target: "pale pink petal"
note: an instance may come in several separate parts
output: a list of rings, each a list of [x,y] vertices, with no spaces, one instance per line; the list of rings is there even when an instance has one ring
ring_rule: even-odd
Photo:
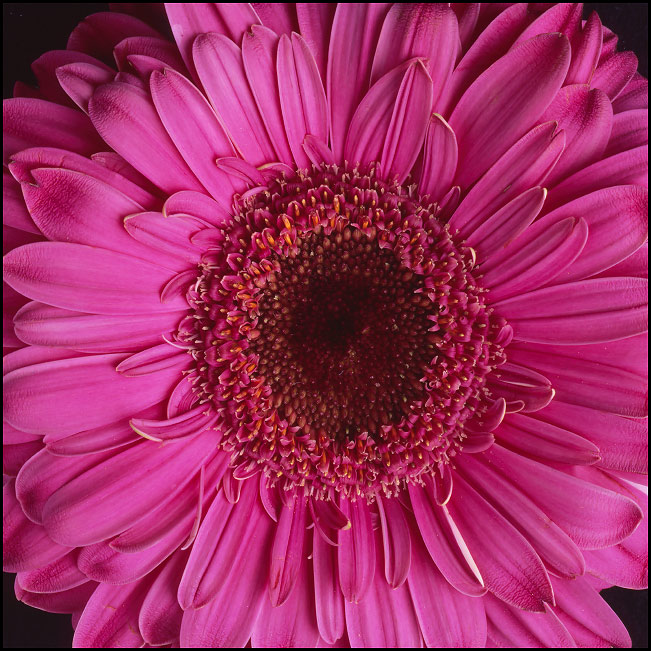
[[[342,496],[340,502],[341,511],[350,519],[351,527],[346,530],[340,530],[338,556],[339,580],[344,597],[349,602],[360,602],[368,593],[372,583],[378,554],[375,544],[369,506],[363,501],[350,501]]]
[[[398,64],[416,57],[422,58],[433,83],[432,92],[432,99],[435,110],[439,98],[448,81],[453,69],[459,46],[459,28],[453,11],[447,5],[434,3],[397,3],[392,6],[383,23],[374,58],[371,76],[371,84],[373,84]]]
[[[276,56],[279,39],[275,33],[263,26],[255,26],[245,34],[242,43],[242,55],[244,67],[250,88],[253,95],[262,119],[280,162],[287,163],[293,167],[294,162],[285,131],[278,87],[276,80]]]
[[[124,254],[72,243],[45,242],[29,244],[13,251],[5,257],[5,280],[15,289],[27,297],[66,309],[101,314],[123,314],[173,311],[185,308],[187,304],[182,296],[165,304],[161,303],[159,294],[173,272]],[[85,272],[89,269],[93,270],[92,277]]]
[[[58,147],[87,156],[102,148],[102,142],[87,117],[79,111],[43,100],[24,98],[11,98],[3,101],[3,163],[8,164],[13,154],[30,147]]]
[[[420,174],[419,189],[421,195],[428,195],[434,200],[442,199],[451,187],[456,169],[458,155],[456,137],[452,129],[439,114],[433,113],[429,122],[425,139],[422,170]]]
[[[597,486],[505,449],[496,444],[485,453],[485,459],[499,473],[529,498],[582,549],[598,549],[617,544],[630,535],[642,518],[642,513],[634,501],[616,493]],[[545,491],[539,490],[541,485],[545,485]]]
[[[384,18],[390,6],[388,3],[338,3],[333,21],[327,67],[327,93],[331,124],[331,145],[337,161],[342,163],[344,156],[344,148],[351,120],[361,100],[369,88],[373,57]]]
[[[169,194],[181,190],[204,190],[190,170],[164,128],[148,95],[144,92],[128,84],[116,82],[102,86],[95,91],[89,102],[89,114],[94,126],[107,144],[120,154],[132,165],[156,185]]]
[[[302,146],[306,135],[310,134],[326,143],[328,138],[328,110],[322,82],[316,63],[304,39],[296,34],[292,34],[291,38],[286,35],[282,36],[279,41],[276,67],[280,102],[285,129],[293,157],[299,167],[309,167],[309,161],[304,152]]]
[[[313,539],[313,560],[315,595],[315,604],[318,629],[321,636],[327,643],[333,644],[344,635],[345,626],[344,607],[344,601],[339,583],[337,557],[337,548],[326,541],[319,533],[315,532]]]
[[[241,49],[225,36],[211,33],[198,36],[192,47],[193,58],[198,74],[206,93],[225,130],[244,159],[257,166],[275,159],[274,150],[257,108],[245,74]]]
[[[399,183],[403,183],[417,159],[421,149],[430,118],[432,102],[432,82],[422,62],[418,61],[415,65],[408,68],[400,86],[380,157],[380,169],[383,176],[388,179],[394,179]]]
[[[544,219],[563,219],[571,216],[584,219],[588,226],[589,238],[579,257],[557,277],[556,282],[568,282],[582,279],[607,269],[629,256],[641,246],[648,236],[648,191],[644,188],[630,185],[613,187],[597,191],[561,206],[547,215]]]
[[[568,68],[570,57],[570,47],[566,38],[558,35],[544,34],[519,45],[495,63],[472,84],[458,103],[449,121],[457,136],[459,147],[459,164],[457,170],[456,183],[463,187],[467,187],[476,180],[512,145],[532,127],[532,122],[539,119],[560,88]],[[500,123],[500,130],[494,127]]]
[[[547,180],[548,186],[554,186],[561,180],[601,159],[609,140],[613,118],[612,106],[606,94],[598,89],[591,89],[586,85],[563,86],[540,118],[541,122],[556,120],[560,128],[565,132],[566,146],[558,162]]]
[[[413,536],[413,547],[412,564],[408,579],[408,586],[423,637],[427,646],[434,648],[482,648],[486,641],[486,618],[484,614],[484,599],[470,597],[460,592],[447,582],[432,561],[424,545],[419,536]]]

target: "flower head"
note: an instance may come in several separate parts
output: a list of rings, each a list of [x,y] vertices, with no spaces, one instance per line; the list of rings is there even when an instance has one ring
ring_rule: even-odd
[[[611,584],[640,589],[647,583],[646,512],[645,373],[642,355],[646,330],[647,82],[595,13],[583,22],[581,5],[405,4],[167,4],[164,17],[154,6],[119,5],[116,12],[91,15],[71,33],[67,50],[47,53],[33,65],[40,85],[5,102],[5,203],[8,245],[4,266],[10,324],[5,343],[5,570],[17,572],[16,596],[37,608],[74,614],[75,646],[236,646],[509,647],[628,646],[628,634],[597,592]],[[171,32],[154,29],[166,17]]]

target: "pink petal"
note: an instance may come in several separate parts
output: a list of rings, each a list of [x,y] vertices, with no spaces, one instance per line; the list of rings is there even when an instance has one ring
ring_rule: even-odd
[[[176,589],[187,561],[188,552],[175,552],[165,563],[153,581],[140,609],[138,621],[139,629],[145,641],[150,645],[157,646],[173,643],[178,636],[183,614],[176,597]]]
[[[553,610],[545,603],[545,612],[538,612],[534,613],[520,610],[509,605],[491,595],[487,595],[484,601],[488,626],[488,638],[496,646],[503,648],[576,648],[574,640]]]
[[[282,508],[278,523],[272,550],[269,579],[271,607],[280,606],[287,601],[294,588],[304,556],[303,551],[305,534],[307,502],[301,497],[296,497],[291,504]]]
[[[315,590],[307,558],[298,559],[300,569],[296,578],[296,584],[286,602],[279,606],[275,606],[269,601],[264,598],[259,615],[252,633],[251,642],[252,647],[261,648],[315,648],[319,637],[319,632],[315,615]],[[304,500],[302,496],[297,500]]]
[[[181,297],[165,304],[161,303],[159,293],[169,279],[171,272],[149,263],[124,254],[74,243],[44,242],[31,244],[16,249],[5,257],[5,280],[15,289],[27,297],[66,309],[102,314],[122,314],[172,311],[187,308],[187,302]],[[88,268],[94,270],[91,277],[87,272]]]
[[[41,233],[34,223],[26,207],[21,190],[21,186],[14,180],[8,170],[3,169],[3,224],[21,230],[38,235]]]
[[[582,554],[576,545],[561,528],[551,521],[548,516],[520,491],[517,486],[512,485],[484,461],[484,457],[464,455],[459,466],[460,471],[465,478],[477,491],[487,501],[524,536],[544,563],[554,574],[570,578],[585,573],[585,564]]]
[[[593,11],[583,26],[581,33],[576,35],[572,43],[572,60],[565,84],[587,84],[591,82],[599,60],[602,48],[603,31],[601,21],[597,13]]]
[[[313,164],[318,165],[324,163],[328,165],[335,165],[335,160],[334,155],[324,142],[309,134],[307,134],[304,141],[303,146],[306,155]]]
[[[567,38],[556,35],[544,34],[519,45],[495,63],[473,83],[458,103],[449,121],[457,136],[459,147],[459,162],[456,183],[464,188],[472,183],[532,126],[532,121],[538,119],[559,90],[567,72],[570,58],[570,50]]]
[[[556,33],[560,33],[566,36],[571,41],[581,28],[581,21],[582,7],[577,3],[560,3],[554,4],[531,23],[520,35],[515,43],[516,46],[529,39],[541,34]]]
[[[192,648],[210,647],[215,648],[244,647],[251,636],[261,605],[267,594],[268,565],[274,527],[258,501],[254,500],[247,512],[239,517],[248,519],[255,531],[255,535],[245,538],[241,537],[237,542],[238,547],[246,541],[246,547],[240,550],[240,555],[232,563],[226,558],[229,569],[214,598],[204,608],[187,610],[184,614],[181,629],[181,646]],[[250,480],[246,483],[257,483]]]
[[[87,582],[87,577],[77,568],[77,552],[72,552],[59,559],[37,569],[27,572],[18,572],[17,581],[24,590],[37,593],[53,593],[68,590],[79,586]]]
[[[12,98],[3,101],[3,163],[8,164],[12,154],[33,146],[48,147],[58,147],[87,156],[102,148],[101,140],[90,123],[87,116],[76,110],[43,100],[26,98]]]
[[[302,147],[306,135],[310,134],[326,143],[328,135],[328,112],[325,94],[316,62],[303,38],[294,33],[291,38],[285,35],[281,37],[278,47],[277,62],[277,70],[279,95],[285,129],[293,157],[299,167],[309,167],[309,162]]]
[[[274,31],[279,35],[284,33],[289,34],[293,31],[297,31],[298,26],[295,8],[292,4],[286,3],[251,3],[262,24]]]
[[[8,572],[21,572],[34,570],[53,562],[66,555],[72,548],[55,543],[48,535],[43,527],[28,520],[24,514],[15,494],[14,480],[10,480],[3,488],[3,571]]]
[[[343,636],[345,628],[343,596],[339,584],[337,558],[337,548],[325,541],[321,535],[315,532],[313,539],[313,560],[316,616],[319,632],[322,638],[329,644],[333,644]]]
[[[97,583],[89,581],[79,586],[61,592],[53,593],[34,593],[23,590],[16,579],[15,590],[16,598],[31,607],[55,613],[72,613],[81,611],[84,607],[97,586]]]
[[[498,472],[531,500],[582,549],[598,549],[616,544],[630,535],[642,518],[642,514],[635,502],[612,491],[605,489],[516,454],[496,445],[485,453],[485,459]],[[545,490],[540,491],[540,486],[545,486]]]
[[[372,583],[376,565],[375,561],[377,553],[371,521],[370,511],[364,500],[352,502],[342,496],[340,500],[340,507],[342,511],[349,519],[351,523],[351,528],[339,532],[339,551],[338,556],[339,578],[341,589],[345,598],[349,602],[360,602],[368,592]]]
[[[510,414],[494,433],[500,444],[522,455],[546,462],[552,462],[579,465],[591,465],[599,460],[600,451],[598,447],[585,438],[572,433],[566,429],[537,420],[540,413],[544,414],[558,404],[563,404],[553,400],[548,407],[531,415],[519,414]]]
[[[459,38],[463,49],[466,49],[471,44],[473,35],[478,21],[481,7],[481,3],[456,3],[451,6],[457,16],[459,24]]]
[[[584,218],[577,221],[573,218],[559,220],[555,216],[539,220],[513,241],[485,262],[483,284],[491,289],[488,301],[493,302],[532,290],[552,281],[578,257],[585,246],[588,238],[588,228]]]
[[[552,579],[556,596],[557,606],[556,613],[571,635],[578,647],[585,648],[606,647],[629,648],[631,644],[630,637],[623,624],[595,589],[591,587],[585,579],[578,578],[571,581],[559,579]]]
[[[452,230],[459,229],[464,236],[468,236],[497,210],[516,197],[536,186],[542,186],[544,181],[556,163],[564,148],[565,136],[561,133],[556,133],[556,124],[552,122],[535,127],[522,138],[497,161],[469,192],[455,212],[450,221]]]
[[[375,83],[358,106],[350,123],[344,151],[344,157],[349,163],[367,165],[379,160],[388,133],[397,99],[406,80],[410,79],[415,72],[410,72],[414,68],[423,65],[417,59],[398,66]],[[403,93],[409,85],[408,81]]]
[[[478,263],[482,262],[511,242],[527,228],[534,220],[542,208],[547,193],[545,189],[540,187],[534,187],[515,198],[496,212],[468,236],[466,240],[467,244],[476,249]]]
[[[603,468],[631,472],[647,473],[648,469],[648,440],[647,436],[648,424],[646,419],[636,419],[624,418],[593,409],[568,404],[555,400],[545,409],[535,414],[534,418],[544,421],[540,425],[549,424],[564,431],[569,440],[573,434],[593,442],[599,449],[600,460],[597,465]]]
[[[409,494],[419,532],[432,559],[446,580],[457,590],[463,594],[473,597],[478,597],[486,593],[473,561],[467,552],[467,547],[462,550],[456,535],[458,532],[452,529],[450,523],[445,517],[442,507],[435,502],[433,493],[425,488],[409,485]]]
[[[225,206],[229,205],[233,190],[227,176],[216,168],[215,162],[219,157],[235,155],[231,144],[208,103],[199,90],[180,74],[172,70],[166,70],[164,74],[157,72],[152,73],[150,84],[153,101],[162,122],[178,151],[199,180],[214,198]]]
[[[128,72],[133,70],[131,66],[137,67],[138,62],[141,58],[154,59],[166,67],[170,67],[180,72],[185,72],[185,67],[177,49],[174,44],[164,39],[145,36],[135,36],[124,39],[114,47],[113,55],[119,70]]]
[[[275,159],[274,150],[257,108],[245,74],[241,50],[234,43],[224,36],[216,34],[203,34],[196,38],[192,48],[194,62],[206,94],[217,114],[225,130],[244,159],[257,166]]]
[[[13,161],[9,167],[12,174],[23,184],[34,184],[35,180],[31,173],[33,169],[51,168],[60,168],[77,172],[102,182],[124,195],[140,206],[152,209],[160,205],[161,200],[145,189],[143,183],[148,183],[144,177],[136,178],[129,178],[125,176],[128,165],[125,161],[120,170],[110,169],[105,163],[107,154],[93,154],[93,161],[77,154],[63,150],[51,148],[32,148],[21,152],[12,157]]]
[[[68,40],[67,49],[86,53],[98,58],[109,64],[113,63],[113,50],[118,43],[126,38],[134,36],[144,36],[161,38],[160,34],[140,19],[124,14],[113,12],[101,12],[90,15],[75,27]]]
[[[621,339],[646,332],[648,327],[648,311],[647,307],[648,285],[647,279],[631,278],[601,278],[548,287],[495,303],[494,307],[514,327],[515,340],[557,344],[580,344],[599,343]]]
[[[181,190],[203,190],[165,130],[148,96],[142,91],[128,84],[116,82],[102,86],[95,91],[89,103],[89,114],[94,126],[105,141],[141,173],[168,194]]]
[[[566,136],[566,147],[558,162],[547,180],[548,186],[554,186],[561,180],[581,169],[601,159],[607,145],[611,133],[613,117],[612,106],[606,94],[598,89],[591,89],[586,85],[564,86],[540,118],[541,122],[556,120]]]
[[[181,191],[170,196],[165,203],[163,210],[164,217],[185,216],[190,216],[201,219],[216,226],[223,226],[231,217],[227,210],[222,207],[209,197],[201,193],[190,191]]]
[[[432,92],[432,101],[436,109],[438,100],[452,73],[459,46],[459,30],[456,17],[451,9],[445,5],[433,3],[421,3],[407,4],[397,3],[392,6],[383,23],[374,58],[370,84],[373,84],[392,69],[398,63],[417,57],[422,58],[433,83]]]
[[[611,135],[606,149],[604,153],[605,156],[611,156],[644,145],[648,144],[648,109],[635,109],[630,111],[626,111],[616,114],[613,119],[613,125]]]
[[[86,605],[76,628],[72,644],[76,648],[108,648],[112,647],[135,648],[141,647],[144,641],[138,630],[138,612],[150,583],[150,578],[124,586],[117,586],[103,583],[98,586]]]
[[[56,78],[60,86],[69,98],[67,104],[71,101],[85,113],[87,113],[90,99],[97,88],[114,80],[115,71],[89,63],[79,62],[58,67],[56,71]]]
[[[558,276],[557,282],[565,282],[578,280],[602,271],[623,260],[639,248],[648,237],[648,190],[635,186],[617,186],[592,193],[562,206],[550,213],[546,218],[562,219],[570,215],[583,218],[588,224],[589,236],[585,247],[574,263]]]
[[[378,498],[377,502],[380,519],[384,552],[384,572],[387,583],[393,588],[401,586],[407,578],[411,562],[411,545],[408,524],[402,505],[395,499],[384,499]]]
[[[42,440],[35,440],[13,444],[3,443],[3,474],[11,477],[15,477],[26,462],[43,448]]]
[[[644,145],[606,158],[577,172],[563,181],[550,191],[545,208],[550,210],[600,189],[629,184],[647,186],[648,146]]]
[[[301,34],[308,46],[314,57],[322,79],[325,85],[329,44],[336,3],[296,3],[296,12]]]
[[[388,3],[339,3],[336,9],[332,27],[327,69],[327,93],[331,123],[331,145],[337,161],[344,161],[344,147],[352,118],[361,100],[369,89],[372,60],[384,18],[390,6]]]
[[[615,100],[620,94],[631,79],[637,70],[638,64],[638,60],[633,52],[621,52],[614,55],[599,65],[595,72],[591,83],[592,87],[600,89],[606,93],[611,100]]]
[[[484,599],[470,597],[458,591],[446,581],[432,561],[424,545],[419,536],[413,536],[413,547],[412,564],[408,579],[408,585],[422,634],[426,645],[432,648],[482,648],[486,641],[486,618],[484,614]]]
[[[422,62],[418,61],[415,65],[409,67],[402,81],[388,128],[380,160],[380,168],[384,177],[388,179],[396,179],[398,183],[403,183],[417,159],[421,149],[430,118],[432,102],[432,82]]]
[[[631,81],[626,86],[624,90],[613,103],[613,108],[615,113],[642,108],[648,108],[648,80],[637,73],[635,73]]]
[[[439,114],[433,113],[429,122],[425,138],[422,170],[420,175],[419,188],[421,195],[430,195],[431,199],[439,201],[451,187],[456,169],[458,155],[456,137],[452,129]]]
[[[122,531],[149,512],[169,490],[195,472],[214,445],[214,437],[205,433],[177,446],[170,444],[164,447],[150,442],[144,442],[119,452],[113,457],[66,484],[52,495],[44,507],[43,522],[48,532],[57,540],[70,540],[75,545],[86,545],[101,541]],[[136,502],[127,498],[134,494],[140,495]]]

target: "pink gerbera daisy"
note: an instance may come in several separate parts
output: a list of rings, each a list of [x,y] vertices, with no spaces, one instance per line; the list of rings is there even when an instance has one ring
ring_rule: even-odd
[[[5,308],[4,567],[16,576],[17,598],[44,611],[73,613],[75,647],[342,647],[626,647],[631,638],[598,592],[613,585],[639,589],[647,586],[646,473],[647,189],[647,82],[595,13],[582,21],[582,4],[171,4],[165,6],[125,4],[87,18],[71,33],[67,50],[48,52],[33,63],[39,90],[23,86],[4,105]]]

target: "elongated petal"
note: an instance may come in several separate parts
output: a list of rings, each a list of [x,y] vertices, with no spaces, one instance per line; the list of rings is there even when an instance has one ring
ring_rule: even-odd
[[[338,3],[334,16],[327,65],[327,93],[332,129],[332,148],[337,161],[342,161],[344,157],[344,148],[351,120],[361,100],[369,89],[373,56],[384,18],[389,8],[389,3]]]
[[[543,34],[521,44],[495,63],[474,82],[458,103],[449,121],[457,136],[459,144],[459,164],[456,179],[457,184],[466,187],[474,181],[532,126],[532,120],[538,119],[559,90],[567,72],[570,58],[569,43],[564,36]],[[497,122],[504,126],[498,130],[492,128]]]
[[[361,501],[351,502],[342,497],[340,504],[341,511],[350,519],[351,529],[339,531],[339,546],[338,561],[340,586],[345,598],[349,602],[358,602],[364,598],[372,583],[375,570],[375,561],[377,553],[369,509],[365,502]]]
[[[396,499],[378,499],[378,509],[380,517],[384,555],[384,572],[387,583],[393,588],[397,588],[403,584],[408,575],[411,561],[411,545],[408,524],[402,505]]]
[[[457,142],[454,132],[444,119],[439,114],[433,113],[430,120],[425,138],[423,166],[420,176],[419,187],[421,195],[430,195],[433,200],[441,200],[451,187],[456,169],[458,154]]]
[[[626,111],[616,114],[613,119],[613,125],[610,138],[606,149],[604,153],[605,156],[610,156],[648,144],[648,109],[635,109],[630,111]]]
[[[279,35],[284,34],[291,34],[292,31],[297,31],[298,27],[296,11],[293,5],[288,3],[251,3],[262,24],[274,31]]]
[[[344,600],[339,584],[337,557],[337,548],[326,541],[319,533],[315,532],[313,539],[313,560],[316,616],[320,635],[328,644],[333,644],[343,636],[345,628],[344,609]]]
[[[327,67],[328,53],[332,24],[336,7],[335,3],[296,3],[296,13],[301,35],[307,44],[314,57],[322,79],[325,86],[327,76]]]
[[[19,572],[17,578],[19,584],[25,590],[38,593],[52,593],[59,592],[77,587],[88,581],[87,577],[77,568],[77,553],[74,551],[59,559],[30,572]]]
[[[572,60],[566,80],[566,84],[587,84],[591,82],[601,54],[603,38],[603,31],[602,24],[597,12],[593,11],[583,26],[581,33],[576,35],[572,43]]]
[[[608,96],[612,100],[616,99],[631,79],[636,71],[638,66],[638,58],[631,52],[621,52],[614,55],[599,65],[594,74],[591,84],[593,87],[603,90]]]
[[[94,126],[105,141],[139,171],[164,191],[170,194],[180,190],[202,190],[202,187],[190,170],[162,125],[154,107],[146,94],[133,86],[123,83],[116,82],[102,86],[95,91],[89,103],[89,114]]]

